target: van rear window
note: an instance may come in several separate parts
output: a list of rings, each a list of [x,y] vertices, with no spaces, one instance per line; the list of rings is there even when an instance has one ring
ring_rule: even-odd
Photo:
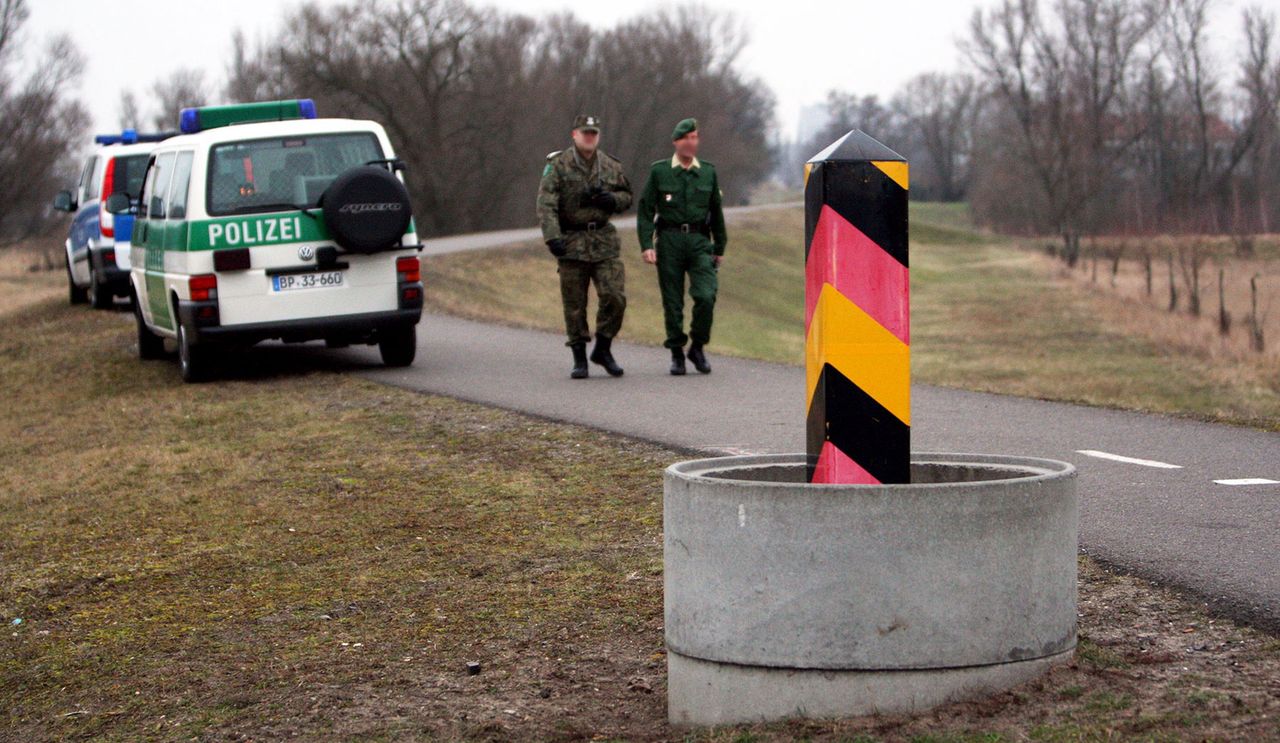
[[[140,196],[147,165],[150,157],[147,153],[142,155],[118,156],[114,158],[115,163],[113,174],[114,192],[125,192],[132,200],[137,200]]]
[[[348,169],[385,157],[375,135],[369,131],[253,140],[216,145],[211,149],[207,193],[208,215],[217,216],[316,207],[320,196],[337,175]]]

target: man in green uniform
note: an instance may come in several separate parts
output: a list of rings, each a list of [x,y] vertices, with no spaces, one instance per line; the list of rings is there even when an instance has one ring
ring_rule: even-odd
[[[609,216],[626,210],[632,202],[631,188],[618,160],[599,150],[600,124],[597,117],[580,115],[573,121],[573,147],[549,154],[542,175],[537,202],[537,211],[545,244],[557,259],[568,344],[573,354],[572,379],[588,377],[586,346],[591,337],[587,322],[588,285],[594,281],[599,304],[596,319],[596,342],[589,360],[600,365],[613,377],[624,374],[611,353],[611,342],[621,328],[626,305],[624,268],[620,256],[620,240]]]
[[[663,304],[667,340],[663,344],[672,351],[671,375],[686,374],[684,345],[689,341],[688,359],[701,374],[711,372],[703,347],[709,342],[718,285],[717,273],[724,255],[727,238],[722,208],[722,195],[714,165],[697,157],[699,138],[696,120],[689,118],[678,123],[673,132],[674,154],[672,158],[653,163],[638,205],[637,227],[644,261],[656,265]],[[690,330],[687,336],[682,328],[686,273],[689,279],[689,295],[693,302]]]

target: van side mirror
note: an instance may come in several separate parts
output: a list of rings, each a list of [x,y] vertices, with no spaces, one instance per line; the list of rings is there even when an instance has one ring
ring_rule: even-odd
[[[110,195],[107,199],[105,203],[106,210],[112,214],[128,214],[131,210],[131,201],[127,193],[118,192]]]
[[[52,208],[58,211],[69,212],[75,211],[77,205],[71,192],[65,190],[57,193],[54,198]]]

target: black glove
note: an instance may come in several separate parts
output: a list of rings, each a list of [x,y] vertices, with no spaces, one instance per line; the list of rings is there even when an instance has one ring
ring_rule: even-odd
[[[561,238],[554,238],[545,242],[551,254],[557,258],[561,258],[567,254],[567,247],[564,240]]]
[[[592,205],[609,213],[613,213],[617,211],[618,203],[617,197],[611,192],[604,189],[592,197]]]

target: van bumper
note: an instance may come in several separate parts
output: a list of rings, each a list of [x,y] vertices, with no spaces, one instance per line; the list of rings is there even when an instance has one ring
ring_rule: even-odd
[[[115,262],[107,263],[102,254],[107,251],[114,253],[114,246],[90,248],[89,255],[99,281],[99,287],[105,293],[120,297],[128,297],[130,292],[130,274],[129,270],[119,267]]]
[[[358,314],[261,323],[250,323],[225,326],[217,324],[216,302],[202,302],[179,300],[178,305],[179,319],[197,343],[212,342],[250,345],[264,340],[277,339],[287,342],[300,342],[323,339],[338,341],[345,344],[374,343],[380,330],[413,326],[420,321],[422,311],[421,307]],[[211,318],[208,309],[211,305],[214,309]]]

